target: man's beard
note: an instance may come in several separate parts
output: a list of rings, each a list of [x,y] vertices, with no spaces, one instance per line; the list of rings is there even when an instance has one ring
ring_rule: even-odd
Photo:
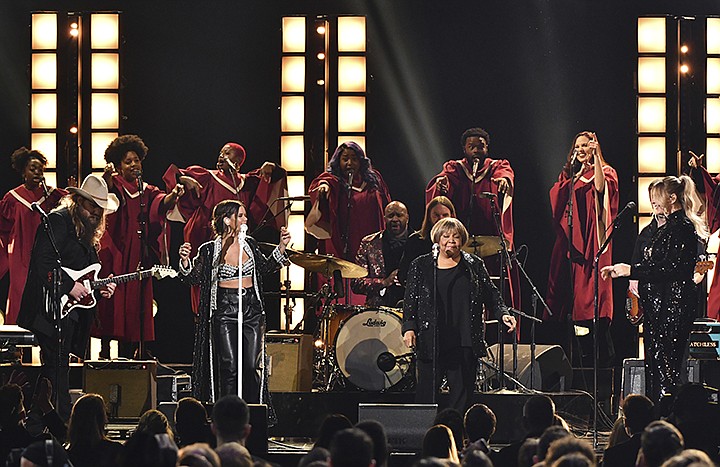
[[[96,234],[101,221],[101,218],[90,216],[85,216],[81,215],[77,217],[79,217],[82,225],[82,231],[81,240],[85,243],[91,245],[94,243]]]

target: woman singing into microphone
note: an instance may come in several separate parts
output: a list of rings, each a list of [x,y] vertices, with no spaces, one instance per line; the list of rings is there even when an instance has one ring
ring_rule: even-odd
[[[213,402],[226,394],[237,394],[238,338],[239,286],[242,286],[243,346],[242,398],[249,403],[267,403],[267,384],[261,385],[261,381],[267,382],[267,374],[264,362],[264,343],[265,315],[263,301],[263,276],[289,264],[286,247],[290,241],[290,235],[285,226],[281,228],[279,244],[269,257],[264,256],[255,240],[249,236],[243,241],[242,260],[242,271],[239,270],[240,235],[247,222],[247,213],[244,204],[235,200],[225,200],[216,205],[212,213],[211,226],[216,235],[215,239],[201,245],[191,265],[189,257],[192,250],[190,243],[183,243],[180,248],[180,278],[187,284],[200,285],[200,304],[195,339],[193,359],[193,396],[202,401]]]
[[[449,406],[463,412],[468,408],[474,389],[476,375],[477,359],[486,356],[487,352],[484,336],[485,327],[483,307],[503,322],[510,332],[515,329],[516,321],[508,312],[498,290],[492,282],[482,259],[460,249],[468,241],[468,234],[463,224],[455,218],[443,218],[434,225],[430,233],[436,252],[417,257],[410,265],[403,308],[403,338],[406,345],[417,350],[417,372],[416,403],[429,403],[433,401],[433,394],[437,392],[443,378],[446,374],[450,389]],[[437,346],[433,352],[433,333],[436,333]],[[437,289],[433,285],[435,268],[437,275]],[[433,381],[433,359],[436,363],[435,381]]]

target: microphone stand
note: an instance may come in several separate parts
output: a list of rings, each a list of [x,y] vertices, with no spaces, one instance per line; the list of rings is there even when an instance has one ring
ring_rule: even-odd
[[[243,339],[243,328],[244,324],[243,305],[243,299],[242,272],[243,266],[242,255],[246,239],[246,223],[244,232],[241,224],[238,236],[238,303],[238,316],[237,321],[238,325],[237,332],[237,394],[241,399],[243,395],[243,362],[244,358]]]
[[[353,172],[349,172],[348,176],[346,192],[347,196],[347,212],[346,221],[342,237],[343,243],[343,258],[354,263],[354,258],[349,258],[349,234],[352,204],[352,180],[354,175]],[[350,286],[349,279],[343,279],[345,289],[347,292],[344,297],[345,301],[345,305],[349,305]]]
[[[573,317],[574,303],[574,297],[575,293],[574,288],[573,253],[573,232],[574,226],[573,215],[574,193],[575,174],[573,172],[573,163],[570,167],[571,173],[569,177],[568,192],[568,199],[566,205],[568,232],[568,248],[569,282],[569,311],[566,317],[568,323],[568,331],[569,337],[568,339],[571,363],[573,360],[573,350],[575,334]],[[582,353],[579,360],[582,367]]]
[[[438,265],[439,247],[437,256],[433,251],[433,311],[434,321],[432,335],[433,340],[432,349],[433,354],[432,365],[432,395],[431,404],[437,404],[437,393],[439,389],[439,385],[437,379],[437,363],[438,353],[437,349],[438,345],[438,326],[439,322],[438,315],[437,292],[437,275]]]
[[[270,208],[278,201],[277,197],[268,207],[264,215],[263,214],[263,219],[248,235],[252,236],[259,231],[273,220],[290,209],[292,204],[291,203],[295,200],[290,200],[290,202],[285,204],[283,208],[275,214],[270,217],[267,217],[268,212],[270,212]]]
[[[147,214],[148,214],[146,202],[144,198],[144,186],[141,173],[137,173],[137,185],[140,201],[140,211],[138,215],[138,229],[137,233],[140,240],[141,248],[140,247],[141,256],[137,267],[137,271],[141,271],[142,267],[146,260],[148,252],[146,229],[147,229]],[[146,311],[144,307],[145,280],[141,280],[139,286],[140,286],[139,303],[140,337],[137,352],[138,360],[145,360],[145,315]]]
[[[467,229],[469,233],[473,233],[472,227],[472,223],[475,201],[476,179],[477,165],[478,167],[479,160],[476,156],[473,159],[471,179],[471,184],[470,199],[468,216],[467,223]]]

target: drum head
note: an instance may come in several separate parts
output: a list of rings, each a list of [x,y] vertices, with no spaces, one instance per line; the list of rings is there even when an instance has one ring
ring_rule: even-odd
[[[337,334],[335,342],[336,361],[341,371],[349,381],[360,388],[377,391],[389,388],[398,383],[405,375],[397,363],[385,372],[378,363],[379,356],[385,365],[389,356],[392,363],[392,356],[399,356],[408,353],[402,338],[402,327],[400,318],[392,313],[380,310],[365,310],[354,314],[343,323]]]

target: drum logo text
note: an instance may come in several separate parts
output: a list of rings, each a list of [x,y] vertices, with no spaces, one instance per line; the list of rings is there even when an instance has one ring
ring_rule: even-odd
[[[377,319],[369,318],[368,319],[364,324],[363,322],[363,326],[370,327],[385,327],[386,325],[386,321],[381,319]]]

